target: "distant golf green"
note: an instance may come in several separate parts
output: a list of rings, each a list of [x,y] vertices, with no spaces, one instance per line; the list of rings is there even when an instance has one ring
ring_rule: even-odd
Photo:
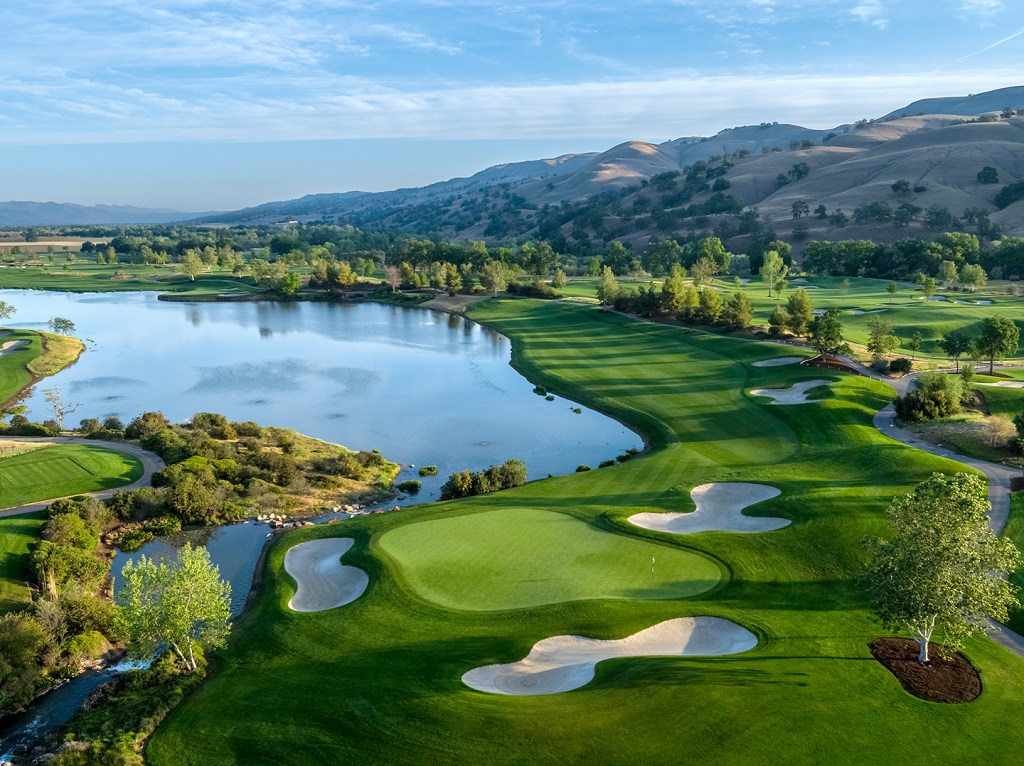
[[[445,607],[468,610],[503,610],[571,601],[606,598],[660,599],[689,597],[710,589],[722,579],[719,566],[703,555],[605,531],[563,513],[527,508],[510,508],[483,513],[436,519],[393,529],[380,537],[379,545],[394,560],[401,575],[420,596]]]
[[[0,459],[0,509],[48,499],[109,489],[131,483],[141,477],[144,471],[142,463],[131,455],[92,445],[69,444],[49,446],[45,448]]]

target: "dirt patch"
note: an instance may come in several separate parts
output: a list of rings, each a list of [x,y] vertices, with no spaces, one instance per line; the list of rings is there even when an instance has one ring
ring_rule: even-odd
[[[928,701],[946,703],[965,703],[976,699],[982,692],[980,676],[971,663],[961,654],[933,644],[929,649],[930,664],[926,666],[920,664],[917,660],[919,649],[916,641],[900,638],[881,638],[869,644],[871,655],[896,677],[905,690],[917,697]]]
[[[464,312],[466,308],[491,296],[489,294],[459,295],[452,296],[444,295],[440,295],[419,305],[423,308],[431,309],[460,314]]]

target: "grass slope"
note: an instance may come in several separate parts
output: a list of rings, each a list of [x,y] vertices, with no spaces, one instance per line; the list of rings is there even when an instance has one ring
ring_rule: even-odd
[[[40,334],[32,331],[19,329],[9,330],[0,330],[0,345],[13,341],[29,341],[27,345],[0,357],[0,404],[6,402],[19,393],[23,388],[31,383],[33,375],[29,370],[27,365],[40,357],[43,351]]]
[[[131,483],[139,478],[144,470],[141,462],[131,455],[89,445],[70,444],[53,446],[0,459],[0,509],[43,500],[109,489]]]
[[[883,631],[871,620],[854,578],[864,562],[863,536],[884,531],[884,509],[892,498],[936,470],[956,470],[959,465],[894,443],[874,430],[870,417],[891,395],[887,386],[868,379],[797,367],[753,368],[752,361],[788,353],[786,349],[636,322],[590,309],[527,301],[499,301],[478,305],[470,314],[514,338],[514,363],[531,379],[634,424],[647,434],[652,451],[615,467],[536,482],[501,493],[289,533],[269,549],[260,591],[219,660],[217,673],[155,732],[146,752],[152,764],[468,763],[661,763],[687,759],[707,764],[933,762],[937,752],[950,761],[1002,763],[1024,748],[1024,730],[1014,724],[1024,713],[1024,662],[986,639],[971,641],[965,651],[981,671],[985,692],[970,705],[944,706],[918,701],[869,656],[867,643]],[[721,586],[686,600],[578,600],[492,614],[441,607],[418,597],[381,546],[388,533],[424,521],[522,509],[565,514],[593,526],[718,559],[730,576]],[[483,664],[518,660],[542,637],[572,633],[604,638],[622,637],[665,619],[699,613],[732,619],[759,635],[758,648],[734,657],[625,659],[599,664],[595,681],[574,693],[514,700],[473,692],[460,684],[461,673]],[[634,528],[625,521],[634,512],[692,509],[688,493],[697,484],[723,479],[769,483],[783,491],[763,512],[793,519],[793,525],[772,534],[704,533],[683,538]],[[344,534],[357,540],[344,562],[367,569],[372,583],[363,598],[341,609],[304,616],[286,610],[294,585],[282,568],[285,549],[305,539]],[[746,394],[752,387],[784,386],[813,377],[835,380],[818,403],[786,407],[760,404]],[[473,587],[472,573],[451,567],[452,588]],[[670,582],[664,572],[654,578],[660,588]]]
[[[34,513],[0,518],[0,615],[23,608],[30,603],[30,591],[26,583],[29,578],[29,554],[31,546],[36,540],[45,522],[45,512]]]

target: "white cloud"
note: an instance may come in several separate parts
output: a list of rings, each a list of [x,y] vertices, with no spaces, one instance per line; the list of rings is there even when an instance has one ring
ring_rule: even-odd
[[[969,18],[979,18],[986,19],[996,15],[1004,9],[1004,3],[1000,0],[963,0],[961,7],[962,13]]]
[[[374,138],[550,138],[576,136],[661,139],[690,134],[711,134],[725,127],[775,120],[825,129],[866,116],[879,116],[929,94],[973,91],[1019,84],[1019,71],[1002,71],[891,75],[706,77],[694,72],[664,73],[658,77],[541,85],[459,87],[415,90],[390,89],[352,79],[296,79],[293,91],[281,96],[256,96],[232,91],[231,80],[188,101],[166,98],[156,94],[70,78],[47,89],[44,99],[53,106],[46,128],[32,115],[25,115],[30,128],[7,127],[8,142],[28,144],[193,140],[271,141],[276,140]],[[0,100],[15,105],[37,87],[0,80]],[[8,116],[17,121],[20,111],[8,109]]]
[[[850,12],[854,17],[863,22],[871,24],[881,29],[886,29],[888,25],[888,21],[886,17],[886,11],[880,0],[864,0],[852,8]]]

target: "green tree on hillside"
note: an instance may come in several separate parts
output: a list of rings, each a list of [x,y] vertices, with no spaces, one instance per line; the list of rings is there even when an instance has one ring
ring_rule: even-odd
[[[189,249],[181,259],[178,265],[179,271],[184,275],[189,277],[190,281],[195,281],[197,275],[202,272],[205,267],[198,252],[193,249]]]
[[[683,277],[683,269],[675,264],[669,277],[663,281],[661,293],[661,307],[663,311],[673,314],[678,314],[683,310],[686,287]]]
[[[132,653],[143,658],[150,656],[162,646],[169,646],[189,670],[197,669],[196,647],[212,648],[222,645],[229,631],[230,605],[230,584],[220,578],[218,568],[211,564],[207,549],[186,544],[173,563],[156,563],[143,555],[138,562],[128,562],[122,571],[123,584],[115,600],[121,608],[116,621],[119,631],[130,640]]]
[[[950,331],[944,335],[942,339],[938,342],[945,354],[954,360],[956,371],[959,371],[959,359],[962,355],[970,352],[973,346],[972,339],[960,331]]]
[[[873,557],[861,579],[871,597],[873,610],[888,629],[907,629],[920,646],[919,663],[928,664],[928,645],[936,628],[941,630],[946,645],[956,648],[970,634],[984,630],[987,619],[1006,620],[1008,609],[1019,604],[1015,589],[1006,576],[1020,565],[1020,554],[1009,539],[997,537],[988,527],[987,483],[978,476],[961,473],[950,477],[938,473],[915,487],[912,493],[895,499],[887,511],[894,532],[891,539],[866,541]]]
[[[977,181],[981,184],[995,184],[999,183],[999,177],[997,169],[991,166],[984,166],[977,174]]]
[[[987,275],[983,267],[978,264],[967,264],[962,268],[959,279],[961,284],[969,288],[972,292],[978,288],[984,286],[987,280]]]
[[[838,309],[833,308],[810,323],[809,328],[809,344],[823,356],[829,356],[846,355],[850,353],[849,345],[843,340],[843,328],[839,318],[839,313]]]
[[[999,316],[993,316],[983,320],[981,324],[981,332],[974,342],[974,349],[979,358],[988,358],[990,363],[990,375],[993,371],[995,359],[1002,360],[1006,355],[1013,354],[1018,349],[1020,337],[1019,329],[1013,321],[1005,317]]]
[[[719,270],[719,265],[714,259],[708,256],[702,256],[693,265],[690,269],[690,274],[693,284],[699,291],[703,292],[704,286],[710,282],[714,276]]]
[[[808,291],[804,289],[798,289],[789,296],[787,307],[788,319],[787,324],[789,329],[797,336],[802,336],[807,333],[809,324],[814,320],[813,310]]]
[[[887,285],[886,290],[890,297],[889,299],[889,303],[891,306],[893,297],[895,296],[898,290],[896,283],[891,282]]]
[[[491,291],[496,298],[498,293],[507,289],[509,276],[505,264],[499,261],[492,260],[485,263],[481,270],[480,279],[481,285],[486,289]]]
[[[867,323],[868,335],[867,350],[878,357],[885,357],[891,354],[899,345],[899,338],[892,333],[892,322],[876,315],[869,318]]]
[[[11,304],[4,301],[0,301],[0,321],[10,319],[16,312],[15,307]]]
[[[730,327],[735,330],[741,330],[750,325],[753,317],[753,307],[749,298],[742,292],[736,291],[728,301],[725,310],[725,317]]]
[[[773,291],[779,282],[787,276],[789,269],[778,252],[772,250],[765,253],[763,263],[759,273],[763,281],[768,287],[769,297],[772,297]]]
[[[915,331],[910,339],[907,343],[907,348],[912,352],[912,358],[916,359],[916,353],[918,353],[921,347],[923,340],[923,336],[919,331]]]
[[[620,288],[611,267],[604,265],[600,280],[596,290],[598,297],[605,306],[612,305],[620,293]]]

